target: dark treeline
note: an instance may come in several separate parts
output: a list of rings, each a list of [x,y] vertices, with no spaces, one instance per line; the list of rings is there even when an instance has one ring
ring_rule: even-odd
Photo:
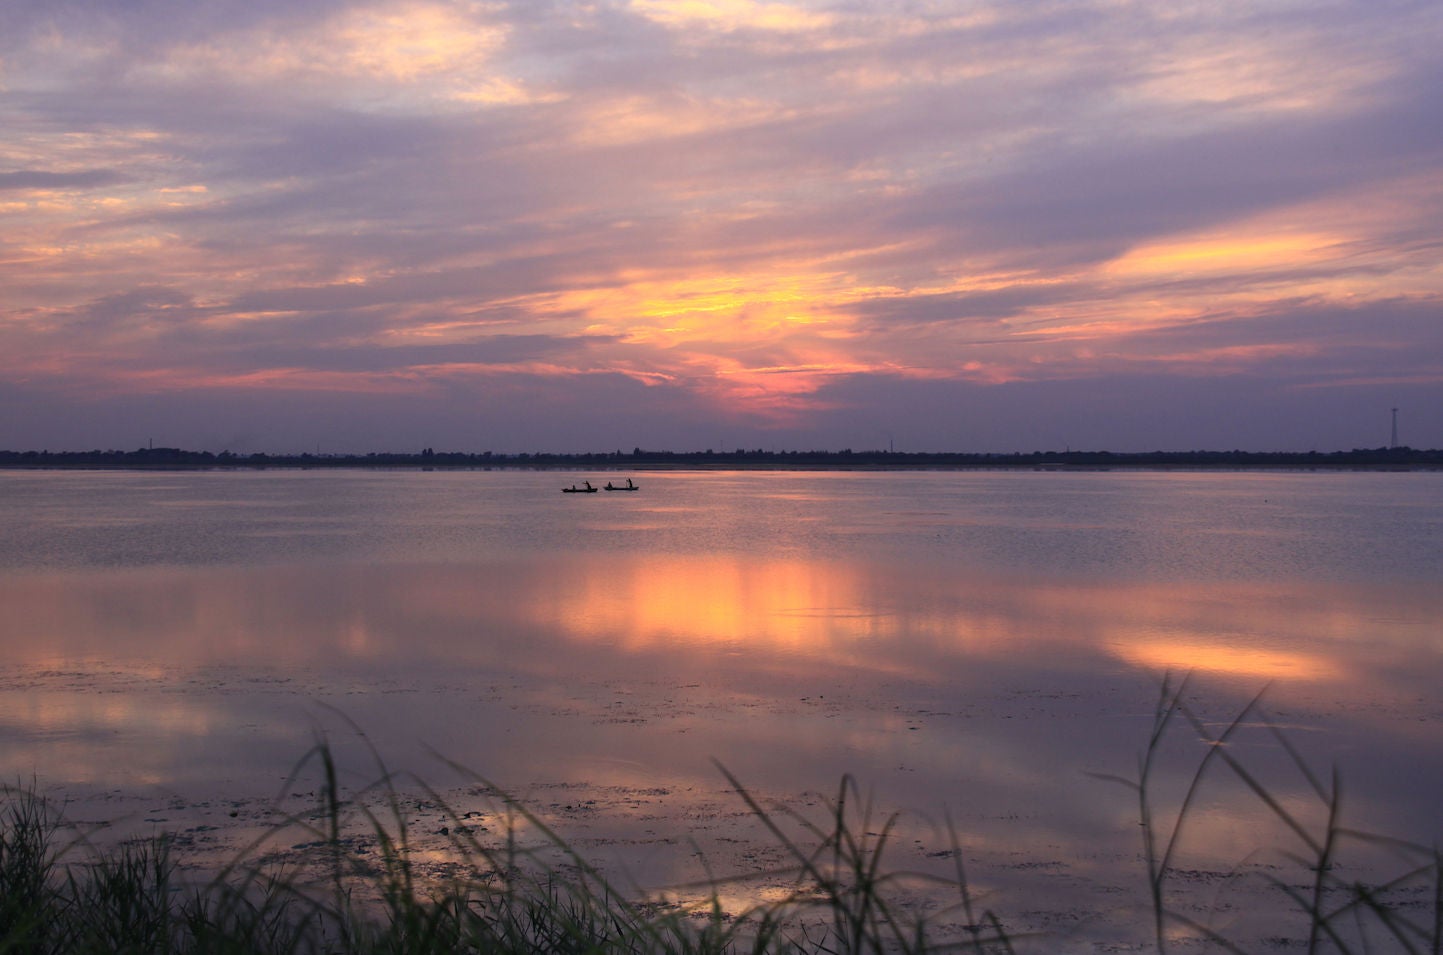
[[[1026,469],[1170,468],[1193,469],[1402,469],[1443,467],[1443,451],[1399,447],[1327,452],[1164,451],[1147,452],[1060,451],[1020,453],[900,452],[878,450],[798,451],[751,450],[674,452],[641,450],[590,453],[492,453],[440,452],[427,448],[415,453],[319,454],[218,453],[170,448],[73,452],[29,451],[0,451],[0,468],[150,469],[291,468],[438,468],[612,469],[708,468],[797,469],[1021,468]]]

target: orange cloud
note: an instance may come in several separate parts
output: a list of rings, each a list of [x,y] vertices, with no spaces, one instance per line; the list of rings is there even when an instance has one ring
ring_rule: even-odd
[[[1249,272],[1281,268],[1292,269],[1323,261],[1333,256],[1344,240],[1341,236],[1323,233],[1266,234],[1240,229],[1213,233],[1173,242],[1152,243],[1132,250],[1109,265],[1106,271],[1112,275],[1134,277],[1165,274],[1174,276],[1216,272]]]

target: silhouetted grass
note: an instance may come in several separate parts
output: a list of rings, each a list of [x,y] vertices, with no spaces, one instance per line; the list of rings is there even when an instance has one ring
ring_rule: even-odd
[[[1297,843],[1283,853],[1309,878],[1305,887],[1273,873],[1259,876],[1292,904],[1306,927],[1306,951],[1439,953],[1443,948],[1443,862],[1436,847],[1348,827],[1342,821],[1343,788],[1336,767],[1325,785],[1286,734],[1262,711],[1262,693],[1252,699],[1218,734],[1184,699],[1189,679],[1163,678],[1148,743],[1140,757],[1137,779],[1100,775],[1135,791],[1142,833],[1156,949],[1163,954],[1171,948],[1171,929],[1180,928],[1225,950],[1239,953],[1240,945],[1175,907],[1168,889],[1182,837],[1202,787],[1225,769]],[[1278,745],[1326,815],[1321,824],[1309,824],[1301,811],[1289,808],[1234,751],[1234,740],[1245,727],[1264,730]],[[1153,776],[1167,736],[1176,732],[1180,721],[1203,748],[1184,795],[1167,822],[1154,802]],[[1341,855],[1350,845],[1385,850],[1399,861],[1402,870],[1385,881],[1369,884],[1339,876]],[[1426,890],[1428,919],[1421,922],[1413,912],[1418,910],[1416,889]]]
[[[195,884],[179,877],[174,844],[164,835],[103,849],[83,838],[61,841],[62,817],[33,786],[8,788],[0,817],[0,955],[89,955],[103,952],[238,955],[421,955],[425,953],[818,953],[1010,953],[1020,948],[1050,950],[1063,939],[1010,932],[1002,915],[980,907],[967,879],[960,838],[949,820],[946,827],[956,871],[946,879],[892,869],[885,860],[899,816],[881,813],[847,776],[819,814],[766,806],[720,765],[719,769],[788,861],[773,871],[717,876],[681,890],[701,902],[682,902],[664,894],[621,891],[523,804],[472,775],[473,782],[494,796],[503,825],[485,832],[421,782],[401,787],[377,760],[376,781],[358,793],[342,796],[332,749],[322,741],[299,763],[291,778],[319,770],[322,782],[316,805],[256,840],[210,880]],[[1216,734],[1183,699],[1187,683],[1164,679],[1136,778],[1102,777],[1127,786],[1137,800],[1148,903],[1137,910],[1150,923],[1157,952],[1166,953],[1184,936],[1233,953],[1243,945],[1179,909],[1173,885],[1183,838],[1204,787],[1235,780],[1297,843],[1289,852],[1305,882],[1270,873],[1260,876],[1276,890],[1258,905],[1290,904],[1303,933],[1293,939],[1310,952],[1440,952],[1442,896],[1438,850],[1346,827],[1339,778],[1320,779],[1254,699]],[[1275,739],[1318,803],[1323,821],[1310,824],[1261,781],[1232,748],[1243,731],[1261,731]],[[402,793],[419,791],[445,814],[451,876],[421,876]],[[1369,885],[1339,877],[1339,859],[1352,845],[1388,850],[1404,863],[1396,876]],[[1177,741],[1200,747],[1184,793],[1174,806],[1161,807],[1156,777],[1164,750]],[[723,892],[781,875],[792,888],[783,896],[727,909]],[[284,868],[268,862],[267,837],[299,826],[309,839]],[[922,879],[951,903],[924,913],[901,901]],[[354,852],[358,830],[375,852]]]

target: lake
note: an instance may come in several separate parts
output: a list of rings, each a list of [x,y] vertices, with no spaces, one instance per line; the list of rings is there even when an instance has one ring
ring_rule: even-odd
[[[848,773],[882,811],[903,811],[891,862],[899,869],[947,868],[949,815],[978,888],[1009,925],[1103,943],[1147,926],[1136,797],[1108,776],[1136,777],[1164,674],[1190,675],[1186,699],[1210,732],[1221,732],[1251,699],[1324,780],[1338,767],[1349,824],[1431,844],[1440,836],[1436,799],[1443,783],[1443,473],[922,472],[539,472],[473,471],[0,472],[0,767],[9,781],[34,781],[84,820],[189,833],[184,844],[202,855],[235,845],[228,833],[316,787],[315,773],[297,763],[320,737],[331,742],[350,786],[376,781],[383,765],[464,800],[481,778],[518,796],[621,879],[655,886],[697,877],[697,850],[719,874],[775,863],[717,764],[762,798],[812,812]],[[1245,938],[1281,931],[1279,917],[1248,908],[1254,878],[1278,870],[1293,843],[1245,787],[1216,768],[1190,814],[1181,904]],[[1300,819],[1327,818],[1275,735],[1251,715],[1229,746]],[[1174,806],[1204,746],[1177,720],[1157,778],[1159,806]],[[636,493],[559,494],[564,485],[633,477]],[[1370,876],[1392,863],[1364,846],[1356,866]],[[418,833],[441,823],[418,799]]]

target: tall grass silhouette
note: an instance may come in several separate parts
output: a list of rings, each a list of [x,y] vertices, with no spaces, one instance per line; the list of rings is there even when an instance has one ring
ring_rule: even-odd
[[[1171,930],[1178,927],[1228,951],[1242,951],[1238,944],[1174,906],[1169,890],[1183,838],[1201,791],[1221,770],[1243,786],[1261,808],[1295,840],[1292,847],[1281,851],[1309,879],[1302,889],[1285,875],[1264,872],[1259,876],[1303,918],[1306,951],[1368,952],[1376,950],[1418,953],[1443,951],[1443,864],[1438,847],[1345,826],[1342,812],[1344,788],[1336,766],[1324,783],[1291,740],[1263,710],[1264,691],[1252,698],[1218,733],[1186,700],[1190,679],[1162,678],[1148,741],[1141,754],[1136,779],[1094,773],[1134,791],[1137,801],[1156,950],[1162,954],[1172,948]],[[1244,729],[1260,730],[1272,739],[1324,813],[1323,823],[1310,825],[1301,811],[1291,809],[1236,753],[1233,743]],[[1161,811],[1155,800],[1155,772],[1169,737],[1186,730],[1202,749],[1180,802],[1167,814]],[[1341,855],[1351,846],[1383,850],[1401,863],[1401,870],[1381,882],[1350,881],[1339,875]],[[1426,899],[1427,921],[1414,916],[1420,894]]]

